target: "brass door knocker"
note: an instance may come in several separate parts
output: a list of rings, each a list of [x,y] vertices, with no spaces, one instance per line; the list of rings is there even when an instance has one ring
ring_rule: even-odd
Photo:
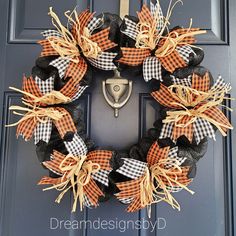
[[[116,69],[114,72],[114,77],[108,79],[102,82],[102,89],[104,97],[107,102],[114,110],[114,116],[117,118],[119,115],[119,109],[121,109],[128,101],[131,95],[132,89],[132,82],[127,79],[123,78],[120,76],[120,72]],[[126,98],[122,99],[123,96],[126,95]]]

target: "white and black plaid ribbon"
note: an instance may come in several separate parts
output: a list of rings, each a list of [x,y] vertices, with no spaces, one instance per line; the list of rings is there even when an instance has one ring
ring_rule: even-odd
[[[215,140],[215,132],[212,126],[208,121],[201,118],[197,118],[193,124],[194,134],[195,139],[197,144],[199,144],[202,139],[206,137],[209,137]]]
[[[173,83],[173,84],[178,85],[186,86],[187,87],[191,87],[192,83],[191,81],[192,75],[190,75],[186,78],[184,78],[180,79],[175,77],[176,76],[171,75],[171,76]]]
[[[36,128],[34,132],[34,139],[36,145],[40,140],[41,140],[47,143],[49,142],[51,136],[52,126],[52,120],[50,119],[48,119],[47,122],[43,123],[42,122],[38,122]]]
[[[163,81],[162,76],[162,67],[161,63],[157,57],[153,56],[154,57],[148,57],[144,60],[143,65],[143,76],[145,81],[147,82],[153,79],[157,79],[158,80]],[[176,49],[180,55],[184,60],[187,63],[189,63],[189,57],[190,53],[194,53],[194,51],[188,46],[185,46],[181,47],[177,47]],[[177,78],[176,81],[176,82],[180,82]],[[191,85],[191,80],[190,82],[190,87]],[[187,83],[187,78],[186,81]]]
[[[172,136],[172,135],[174,124],[175,123],[171,122],[169,123],[165,123],[163,124],[159,138],[160,139],[171,138]]]
[[[99,170],[98,172],[94,173],[92,173],[92,175],[93,179],[101,183],[106,186],[110,185],[109,184],[108,175],[110,174],[111,170]]]
[[[93,66],[99,69],[106,70],[115,70],[116,68],[115,63],[114,65],[113,60],[117,55],[117,53],[109,52],[102,52],[100,56],[96,59],[91,58],[87,58]]]
[[[219,77],[218,78],[214,84],[211,88],[210,90],[214,92],[216,92],[222,89],[223,88],[224,88],[228,91],[230,91],[232,88],[230,84],[231,83],[226,83],[222,77],[221,76]]]
[[[49,29],[44,31],[43,30],[42,34],[45,38],[52,37],[62,37],[62,35],[56,30]]]
[[[155,57],[148,57],[144,60],[143,65],[143,76],[145,81],[147,82],[151,80],[152,79],[156,79],[162,81],[162,67],[160,61]]]
[[[174,193],[175,192],[179,192],[184,188],[182,188],[178,186],[166,186],[166,189],[170,192]]]
[[[183,164],[186,159],[186,157],[182,157],[178,156],[178,148],[177,146],[172,148],[171,148],[168,155],[168,160],[169,158],[170,162],[164,166],[168,169],[173,167],[175,165],[173,164],[178,164],[179,166]]]
[[[74,136],[72,141],[70,142],[66,142],[64,141],[66,147],[69,153],[75,156],[77,156],[86,155],[88,151],[86,146],[84,142],[80,136],[76,133]],[[95,180],[105,185],[106,186],[110,185],[109,184],[108,176],[111,171],[112,170],[99,170],[99,171],[93,174],[92,175],[94,180]]]
[[[85,193],[84,196],[84,205],[89,208],[92,208],[93,204],[91,203],[89,199],[86,195]]]
[[[66,142],[65,140],[64,143],[69,153],[75,156],[79,156],[86,155],[88,151],[86,146],[83,140],[82,139],[78,134],[79,133],[75,133],[73,138],[72,141]]]
[[[48,93],[49,93],[54,90],[54,79],[55,78],[51,77],[44,81],[45,80],[41,80],[37,75],[35,78],[35,82],[38,86],[41,93],[44,95]]]
[[[183,59],[187,65],[189,62],[189,57],[191,53],[196,54],[190,46],[186,45],[187,46],[178,46],[177,45],[176,50]]]
[[[49,65],[51,65],[55,67],[56,68],[57,68],[60,78],[63,78],[65,74],[67,68],[70,62],[70,60],[65,58],[59,57],[58,58],[52,61]]]
[[[91,21],[88,23],[87,27],[89,30],[90,34],[92,34],[95,29],[100,28],[98,27],[103,25],[101,24],[105,21],[104,20],[103,18],[99,18],[93,17]]]
[[[132,179],[137,179],[144,174],[147,166],[147,163],[143,162],[133,159],[126,158],[122,158],[122,159],[124,162],[122,166],[115,171],[117,172]]]
[[[157,24],[157,28],[158,32],[160,32],[164,26],[164,18],[163,14],[159,1],[156,1],[158,2],[154,5],[151,1],[150,6],[150,10],[153,17],[157,17],[156,18],[158,22]]]
[[[79,86],[77,93],[75,94],[71,100],[72,101],[74,101],[78,99],[84,92],[88,86]]]
[[[126,16],[124,19],[126,28],[124,29],[126,30],[121,30],[121,32],[125,34],[127,36],[133,39],[134,40],[136,40],[138,34],[137,23],[136,23],[128,18]]]
[[[193,126],[193,134],[195,138],[196,143],[199,144],[202,139],[206,137],[213,138],[215,141],[215,132],[211,124],[207,121],[201,118],[198,118],[194,121]],[[172,134],[174,125],[174,122],[169,122],[171,123],[167,123],[163,124],[159,138],[159,139],[172,138]]]

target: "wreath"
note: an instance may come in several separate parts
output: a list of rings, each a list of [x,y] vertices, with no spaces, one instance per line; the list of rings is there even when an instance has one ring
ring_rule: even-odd
[[[60,192],[55,202],[60,202],[64,195],[71,189],[74,197],[72,212],[76,211],[78,202],[81,210],[85,207],[97,207],[100,201],[104,201],[113,195],[121,202],[128,205],[127,212],[133,212],[146,207],[150,212],[152,203],[167,202],[174,208],[180,210],[180,205],[172,194],[183,189],[193,194],[189,186],[196,174],[197,163],[204,155],[207,149],[207,137],[215,139],[215,133],[217,129],[225,137],[228,130],[233,128],[229,121],[220,108],[231,88],[221,77],[214,81],[210,71],[200,65],[204,56],[203,50],[195,45],[196,40],[195,36],[206,32],[197,28],[192,28],[192,21],[188,28],[175,27],[169,30],[169,21],[175,5],[182,1],[177,0],[174,4],[170,4],[165,18],[158,0],[156,4],[150,3],[150,10],[145,4],[135,17],[126,15],[122,21],[117,15],[106,13],[96,16],[88,10],[78,14],[76,9],[64,13],[68,21],[67,26],[63,26],[60,20],[51,7],[49,12],[55,29],[46,30],[41,34],[46,38],[38,42],[42,47],[41,53],[35,64],[29,77],[24,76],[22,90],[13,87],[9,88],[22,94],[22,106],[10,106],[14,114],[22,116],[19,121],[7,126],[17,126],[16,135],[21,135],[27,141],[34,137],[37,155],[42,166],[49,170],[49,176],[43,176],[38,185],[47,185],[44,190],[54,189]],[[126,152],[121,152],[114,150],[103,150],[95,145],[86,135],[82,109],[80,107],[80,98],[88,86],[93,82],[92,75],[93,70],[104,70],[108,71],[117,69],[121,72],[128,71],[134,75],[142,73],[144,79],[150,86],[152,90],[151,95],[160,106],[160,118],[154,123],[154,127],[148,130],[147,134]]]

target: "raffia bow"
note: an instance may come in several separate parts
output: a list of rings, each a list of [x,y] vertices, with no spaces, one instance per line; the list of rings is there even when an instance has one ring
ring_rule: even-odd
[[[34,119],[34,123],[40,122],[41,123],[47,123],[49,119],[51,119],[57,121],[61,119],[65,114],[66,113],[53,109],[55,108],[41,108],[30,104],[25,102],[22,102],[23,104],[27,106],[28,107],[15,106],[11,106],[10,105],[9,110],[13,111],[13,114],[18,115],[23,117],[18,121],[17,122],[12,124],[6,125],[6,127],[11,127],[16,126],[21,123],[30,119]],[[16,111],[22,111],[26,113],[20,113]]]
[[[136,171],[132,169],[132,164],[130,164],[129,169],[130,174],[134,171],[136,173],[133,178],[129,175],[133,179],[125,182],[117,183],[117,186],[121,191],[115,195],[122,201],[129,200],[130,204],[127,209],[128,212],[133,212],[146,207],[147,207],[149,217],[151,213],[151,204],[164,201],[171,205],[174,208],[180,210],[180,206],[176,199],[172,196],[171,192],[175,190],[178,191],[184,189],[193,194],[193,191],[189,190],[187,186],[192,180],[188,178],[189,166],[181,166],[181,163],[183,163],[184,159],[180,161],[172,158],[174,157],[169,157],[170,153],[170,147],[160,148],[156,141],[151,147],[148,152],[147,157],[147,166],[144,162],[134,163],[138,161],[136,159],[133,164],[139,166],[140,170],[138,176]],[[127,166],[120,170],[118,172],[126,176],[127,176]],[[174,151],[177,155],[178,149],[175,148],[172,152],[172,156]]]
[[[233,129],[233,127],[228,119],[224,114],[219,107],[223,107],[231,111],[233,110],[222,104],[224,100],[234,100],[226,95],[231,89],[231,86],[224,82],[223,78],[218,78],[212,87],[210,84],[210,77],[207,71],[202,77],[194,73],[189,81],[189,86],[182,85],[181,79],[174,85],[167,87],[162,83],[159,90],[151,93],[152,96],[162,105],[168,108],[166,117],[163,121],[163,125],[160,137],[161,139],[170,138],[176,142],[179,137],[184,136],[192,143],[194,139],[198,145],[204,137],[216,138],[214,128],[215,127],[220,131],[223,136],[226,136],[228,129]]]
[[[146,169],[145,175],[142,178],[140,185],[140,193],[141,207],[147,207],[149,218],[151,213],[151,205],[163,201],[167,202],[172,208],[180,210],[180,205],[170,192],[167,186],[170,187],[176,186],[184,189],[193,195],[195,193],[185,186],[189,184],[190,180],[184,184],[178,180],[178,175],[181,175],[183,171],[182,170],[177,160],[163,159]],[[168,169],[164,166],[169,164],[173,166]]]
[[[92,13],[88,10],[82,11],[79,15],[75,8],[72,12],[68,11],[64,13],[67,19],[67,27],[63,26],[55,12],[54,13],[51,7],[49,13],[52,19],[52,24],[55,26],[56,30],[47,30],[43,32],[45,39],[38,41],[38,43],[42,46],[42,50],[40,54],[41,57],[50,56],[59,56],[50,62],[50,64],[59,70],[59,74],[60,78],[67,77],[73,78],[77,85],[82,79],[87,71],[88,67],[87,61],[85,61],[85,57],[94,66],[100,69],[109,70],[115,68],[113,60],[117,53],[108,52],[106,51],[117,46],[118,45],[109,39],[110,31],[110,26],[95,33],[94,30],[100,28],[103,23],[103,19],[94,17],[94,13]]]
[[[170,1],[168,8],[166,17],[160,16],[159,14],[161,7],[159,3],[160,2],[158,2],[156,10],[152,16],[150,14],[146,14],[145,20],[142,16],[141,18],[142,13],[138,13],[139,19],[140,20],[138,24],[137,25],[137,30],[138,32],[136,40],[136,45],[135,43],[136,48],[146,48],[151,50],[155,49],[165,30],[169,24],[169,20],[172,14],[172,12],[176,4],[180,3],[184,4],[181,0],[177,0],[174,4],[175,5],[171,6],[172,1]],[[162,29],[157,30],[159,21],[163,21]],[[145,4],[144,7],[144,11],[149,11],[146,6]]]
[[[76,157],[70,154],[66,156],[64,160],[60,163],[59,168],[64,174],[61,178],[61,182],[50,187],[43,189],[43,191],[52,190],[50,189],[55,189],[61,192],[55,201],[59,204],[61,200],[66,192],[72,188],[73,192],[74,201],[73,203],[72,212],[76,211],[78,199],[79,199],[80,206],[80,210],[82,211],[84,206],[84,186],[88,184],[91,179],[91,175],[94,173],[98,172],[100,169],[100,165],[91,161],[86,161],[87,156],[84,156]]]
[[[9,109],[14,112],[12,113],[23,117],[19,121],[13,124],[7,125],[7,127],[12,126],[17,126],[16,136],[22,135],[25,140],[29,140],[34,133],[36,143],[40,140],[47,142],[49,141],[52,129],[52,122],[53,122],[63,140],[67,132],[76,132],[76,128],[73,122],[73,120],[69,112],[64,108],[56,105],[67,103],[71,101],[77,90],[77,89],[74,85],[74,80],[69,80],[67,84],[59,91],[50,91],[53,87],[52,81],[40,81],[41,85],[38,85],[35,80],[31,77],[28,78],[24,76],[23,81],[23,90],[18,89],[14,87],[9,88],[20,93],[24,95],[21,100],[24,106],[10,106]],[[47,88],[42,87],[44,83]]]
[[[233,129],[232,125],[229,124],[222,121],[218,121],[210,117],[205,113],[210,109],[219,106],[223,106],[222,104],[224,100],[230,98],[225,97],[225,94],[229,92],[230,88],[228,87],[222,87],[217,89],[217,90],[201,91],[188,87],[180,85],[173,85],[168,87],[174,98],[181,102],[171,102],[172,105],[177,106],[182,110],[173,110],[167,111],[167,117],[163,121],[163,123],[167,123],[174,122],[176,127],[186,127],[195,122],[197,118],[202,118],[216,126],[223,136],[226,136],[226,132],[222,128],[223,126],[226,130],[229,129]],[[181,121],[186,116],[192,117],[187,123],[181,123]],[[232,109],[224,106],[224,107],[231,111]]]
[[[20,116],[24,116],[17,122],[6,126],[9,127],[16,126],[21,123],[29,119],[33,118],[35,123],[39,122],[42,123],[46,123],[50,119],[57,121],[61,119],[65,114],[65,113],[55,109],[52,107],[39,107],[40,104],[47,105],[54,105],[62,103],[67,103],[72,100],[58,91],[53,91],[42,96],[43,97],[38,97],[28,92],[18,89],[14,87],[8,87],[11,89],[18,92],[22,93],[26,98],[23,98],[22,99],[22,103],[27,107],[17,106],[10,106],[9,109],[10,110],[14,112],[12,113]],[[20,113],[16,111],[22,111],[26,113]]]
[[[71,98],[67,96],[66,96],[59,91],[56,91],[54,90],[49,93],[47,93],[40,97],[38,97],[28,92],[18,89],[14,87],[9,87],[9,88],[26,96],[27,97],[31,98],[30,100],[23,98],[24,101],[36,104],[57,105],[55,104],[59,104],[68,103],[71,101]]]
[[[181,2],[183,1],[177,0],[174,4],[170,1],[166,17],[164,17],[158,0],[155,7],[151,5],[151,10],[144,4],[140,12],[137,12],[139,20],[139,22],[137,23],[127,18],[126,28],[123,33],[136,41],[135,47],[122,47],[122,56],[117,60],[121,63],[133,66],[143,65],[143,74],[145,81],[148,81],[154,79],[162,80],[162,68],[172,73],[178,68],[182,68],[187,66],[190,59],[190,55],[195,55],[193,48],[199,48],[193,44],[197,42],[195,36],[197,35],[206,33],[206,31],[196,28],[192,28],[192,19],[190,22],[190,26],[187,28],[177,28],[170,31],[168,27],[170,23],[169,20],[171,16],[173,9],[177,3]]]
[[[156,49],[155,54],[157,58],[165,57],[169,55],[174,52],[177,46],[189,46],[193,47],[192,43],[194,42],[193,40],[193,36],[206,33],[206,30],[191,29],[192,23],[192,19],[191,19],[189,28],[185,32],[180,34],[177,30],[170,32],[167,36],[163,36],[164,31],[168,28],[170,18],[173,10],[177,3],[184,3],[180,0],[177,0],[173,5],[171,0],[168,8],[166,18],[162,17],[160,18],[159,14],[160,8],[160,4],[158,4],[153,16],[149,16],[148,20],[141,17],[139,22],[137,25],[137,30],[138,32],[136,40],[136,45],[135,43],[136,48],[148,49],[152,50]],[[160,20],[163,20],[163,25],[162,27],[158,32],[157,27]],[[192,39],[191,41],[185,39]]]
[[[155,56],[158,58],[161,58],[166,57],[170,55],[175,51],[178,46],[188,46],[196,48],[198,48],[198,47],[191,44],[197,41],[194,38],[194,36],[206,33],[206,31],[205,30],[191,29],[191,24],[190,27],[183,33],[179,33],[178,30],[170,32],[166,37],[162,37],[158,48],[155,52]],[[190,39],[192,40],[187,40]]]
[[[65,15],[68,19],[68,24],[72,24],[75,28],[76,34],[77,37],[73,36],[69,29],[68,29],[61,24],[60,20],[56,14],[52,9],[52,7],[50,7],[49,15],[52,17],[52,23],[56,28],[61,35],[61,37],[49,37],[48,40],[57,53],[63,58],[69,59],[71,61],[75,63],[80,63],[80,52],[78,46],[78,44],[83,54],[87,57],[93,58],[95,59],[99,56],[102,51],[98,44],[90,39],[90,35],[91,36],[87,27],[85,27],[81,33],[79,17],[75,9],[71,14],[70,11],[65,12]],[[73,16],[74,14],[74,20]]]
[[[80,210],[82,210],[84,206],[91,207],[98,207],[99,197],[104,196],[104,194],[96,182],[97,181],[105,186],[109,186],[108,176],[111,170],[110,161],[113,154],[111,151],[103,150],[97,150],[88,152],[80,147],[78,147],[79,143],[72,141],[73,152],[78,154],[73,154],[65,155],[55,150],[54,150],[52,155],[50,161],[46,161],[42,163],[46,168],[60,176],[61,177],[55,178],[45,176],[39,181],[38,185],[52,185],[52,187],[46,188],[45,187],[44,191],[52,189],[55,189],[61,192],[57,198],[55,202],[59,203],[66,192],[72,188],[74,200],[72,210],[73,213],[76,210],[78,199],[80,203]]]

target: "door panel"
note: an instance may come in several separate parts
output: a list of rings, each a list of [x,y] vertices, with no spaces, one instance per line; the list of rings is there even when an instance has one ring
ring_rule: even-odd
[[[88,8],[99,13],[108,11],[114,13],[119,13],[119,0],[96,0],[92,1],[72,0],[67,1],[59,0],[44,0],[40,1],[32,0],[0,0],[0,30],[7,33],[0,33],[0,94],[1,98],[0,105],[4,109],[0,109],[1,123],[1,166],[0,198],[1,236],[32,235],[87,235],[120,235],[121,229],[108,230],[85,228],[78,230],[72,230],[60,229],[50,230],[50,218],[55,217],[61,220],[107,220],[124,221],[147,219],[145,210],[131,214],[125,212],[126,207],[113,199],[105,203],[101,203],[99,208],[71,214],[70,209],[71,200],[67,195],[60,205],[54,203],[57,193],[52,191],[42,192],[41,187],[35,186],[38,180],[47,173],[38,163],[33,142],[25,142],[21,139],[15,140],[15,128],[8,129],[4,127],[5,124],[14,122],[16,118],[8,112],[8,107],[12,104],[19,103],[20,97],[15,93],[9,92],[8,86],[20,87],[23,73],[29,74],[36,58],[40,51],[40,47],[34,43],[41,38],[40,32],[51,27],[51,22],[47,14],[49,6],[53,6],[54,10],[62,17],[65,10],[72,9],[78,4],[80,10]],[[137,230],[130,228],[124,232],[128,235],[151,235],[214,236],[233,236],[233,195],[232,174],[232,142],[230,135],[224,140],[218,133],[216,142],[210,141],[206,156],[199,161],[197,175],[190,188],[197,193],[193,196],[183,191],[175,195],[182,207],[181,213],[162,203],[152,208],[152,221],[164,218],[166,222],[166,227],[152,232],[143,229]],[[148,94],[149,88],[141,77],[128,77],[134,84],[132,95],[127,105],[120,110],[119,119],[114,118],[113,111],[106,103],[103,97],[101,87],[101,81],[112,76],[112,73],[101,72],[93,75],[93,84],[81,99],[81,107],[84,111],[84,119],[87,124],[87,133],[99,146],[116,149],[124,149],[137,142],[147,131],[158,117],[158,106]],[[173,14],[172,25],[182,25],[187,26],[189,18],[193,17],[193,25],[207,30],[207,34],[199,37],[199,45],[205,49],[205,58],[203,65],[209,69],[215,77],[220,74],[236,88],[236,82],[230,79],[236,76],[235,64],[236,58],[235,54],[236,48],[235,38],[236,34],[235,25],[236,19],[235,15],[236,5],[235,0],[185,0],[183,7],[178,5]],[[130,0],[130,14],[134,15],[144,1],[136,0]],[[168,1],[161,0],[161,4],[167,9]],[[235,122],[235,113],[231,120]],[[235,89],[231,95],[236,96]],[[233,164],[236,167],[235,160]]]

